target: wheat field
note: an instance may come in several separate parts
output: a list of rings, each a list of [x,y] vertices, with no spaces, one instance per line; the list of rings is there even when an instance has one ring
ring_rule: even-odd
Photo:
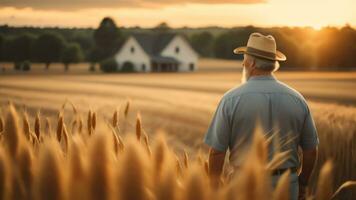
[[[13,169],[18,175],[3,175],[3,193],[7,199],[15,198],[13,194],[24,195],[36,199],[79,199],[110,199],[260,199],[258,194],[270,194],[265,199],[284,199],[283,194],[287,187],[285,183],[273,191],[266,185],[249,185],[249,191],[262,190],[253,197],[244,194],[237,196],[231,196],[233,191],[244,191],[243,186],[236,184],[242,180],[226,182],[220,190],[207,189],[208,178],[205,173],[208,169],[207,158],[207,147],[202,143],[202,139],[217,104],[224,92],[239,84],[240,74],[234,71],[228,72],[208,72],[169,74],[119,74],[45,75],[41,74],[0,76],[0,91],[1,115],[4,126],[2,135],[4,146],[1,151],[1,166],[5,169]],[[331,196],[345,181],[356,180],[356,95],[353,91],[356,85],[356,72],[277,72],[277,77],[301,92],[308,100],[319,132],[320,142],[320,156],[311,186],[312,196],[321,199]],[[255,155],[253,163],[258,163],[252,172],[246,172],[245,181],[255,176],[260,177],[268,173],[267,164],[262,155]],[[19,124],[9,127],[18,128],[21,142],[5,139],[6,129],[13,114]],[[353,186],[341,190],[334,198],[351,199],[356,194]],[[25,130],[22,121],[28,118],[30,136],[20,135]],[[158,152],[157,148],[164,148],[167,153],[167,161],[162,161]],[[16,108],[18,114],[9,111],[9,100]],[[329,180],[330,185],[317,184],[318,179]],[[317,192],[328,190],[319,187],[332,188],[323,194]],[[256,141],[257,146],[263,144],[261,137],[260,142]],[[117,123],[113,123],[115,116],[117,112]],[[267,175],[262,182],[269,182]],[[45,194],[47,190],[54,191],[50,194]],[[140,141],[136,141],[140,132]],[[96,128],[90,130],[94,123]],[[16,150],[11,147],[17,144]],[[164,135],[164,139],[160,139],[160,135]],[[162,173],[154,177],[154,173]],[[319,173],[326,175],[318,177]],[[84,165],[80,167],[71,165]],[[136,139],[129,138],[133,135]]]

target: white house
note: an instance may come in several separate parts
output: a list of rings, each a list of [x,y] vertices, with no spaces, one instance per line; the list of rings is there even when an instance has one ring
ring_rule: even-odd
[[[198,53],[194,50],[186,39],[182,36],[178,34],[168,33],[142,33],[131,35],[124,43],[118,52],[114,56],[120,70],[125,64],[131,63],[136,71],[149,72],[191,71],[195,71],[197,68]]]

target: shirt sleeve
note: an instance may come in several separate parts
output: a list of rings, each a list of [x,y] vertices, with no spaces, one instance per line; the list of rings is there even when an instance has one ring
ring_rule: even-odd
[[[226,151],[229,145],[231,128],[230,128],[228,112],[228,108],[226,100],[222,99],[219,104],[216,110],[212,120],[208,129],[205,136],[204,141],[206,144],[215,149],[221,151]]]
[[[314,121],[311,113],[307,105],[307,112],[304,123],[301,133],[301,136],[300,145],[303,150],[315,148],[319,143],[319,140],[318,135]]]

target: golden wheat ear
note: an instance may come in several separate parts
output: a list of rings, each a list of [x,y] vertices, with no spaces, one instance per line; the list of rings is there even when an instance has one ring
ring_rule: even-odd
[[[142,133],[143,133],[144,142],[146,149],[147,152],[150,158],[152,156],[152,152],[149,144],[149,139],[147,134],[144,129]]]
[[[122,145],[117,133],[114,127],[112,127],[108,122],[108,125],[111,130],[113,137],[113,145],[116,157],[118,154],[118,153],[123,151],[123,146],[120,145]]]
[[[63,132],[62,132],[64,140],[64,146],[65,144],[64,148],[64,152],[67,153],[69,150],[69,137],[67,129],[65,124],[63,124]]]
[[[83,121],[81,117],[79,115],[78,124],[78,133],[81,134],[83,130]]]
[[[40,112],[38,111],[35,118],[34,128],[35,134],[38,140],[40,141],[41,133],[41,127],[40,116]]]
[[[31,138],[30,122],[29,124],[28,116],[26,112],[24,112],[23,117],[23,132],[25,136],[25,137],[29,142]]]
[[[87,120],[87,127],[88,135],[91,135],[92,133],[92,111],[90,110],[88,111]]]
[[[3,200],[9,199],[10,195],[11,187],[11,178],[12,180],[11,174],[12,174],[10,170],[11,168],[10,164],[11,162],[8,158],[3,148],[1,146],[0,148],[0,199],[5,199]]]
[[[332,174],[333,166],[332,161],[328,160],[323,166],[321,169],[318,180],[317,187],[316,196],[316,200],[322,200],[331,199],[331,198],[333,194],[333,179]]]
[[[58,142],[52,140],[48,140],[40,149],[40,153],[38,167],[36,176],[35,181],[35,199],[44,200],[51,199],[55,200],[59,200],[66,199],[67,193],[66,188],[65,176],[65,172],[63,169],[60,152],[61,152],[59,145],[58,147]]]
[[[45,119],[45,135],[50,136],[51,136],[52,129],[50,120],[47,116]]]
[[[164,136],[161,134],[156,137],[156,141],[154,145],[153,155],[154,163],[155,177],[158,178],[160,177],[162,168],[166,158],[167,160],[167,155],[168,151],[166,142],[165,141]]]
[[[185,191],[184,189],[183,199],[188,200],[205,200],[209,199],[210,195],[209,182],[206,176],[205,177],[203,173],[201,173],[201,167],[198,163],[194,163],[188,171],[186,178],[185,182],[184,180],[185,186]]]
[[[92,123],[91,121],[92,130],[95,130],[96,128],[97,123],[97,119],[96,112],[93,112],[92,115]]]
[[[36,167],[35,164],[35,159],[33,154],[33,150],[27,140],[23,141],[17,157],[18,164],[18,168],[23,187],[24,197],[32,197],[33,193],[33,181],[35,173],[34,171]]]
[[[136,124],[136,137],[139,142],[142,134],[142,124],[141,117],[140,113],[137,113]]]
[[[0,133],[2,133],[4,129],[4,122],[2,117],[0,114]]]
[[[155,182],[155,185],[154,190],[155,196],[157,200],[162,200],[171,199],[173,200],[178,199],[178,184],[177,180],[178,178],[178,174],[175,167],[176,167],[177,162],[176,161],[176,157],[174,153],[168,150],[167,149],[166,157],[165,155],[164,163],[161,169],[161,174],[158,179],[157,177]]]
[[[279,179],[276,187],[273,193],[273,200],[286,200],[290,199],[290,190],[289,192],[290,184],[290,172],[289,170],[284,173],[283,174]]]
[[[187,170],[189,167],[189,158],[188,154],[184,149],[183,152],[184,150],[183,155],[184,163],[183,161],[184,165],[184,166]]]
[[[118,199],[124,200],[139,199],[150,199],[151,193],[152,195],[150,183],[153,179],[148,175],[152,175],[151,162],[147,158],[146,154],[142,148],[142,146],[137,142],[136,138],[130,137],[127,141],[124,154],[120,163],[124,163],[119,167],[117,178],[118,186]]]
[[[75,105],[72,101],[68,100],[69,103],[71,104],[73,112],[75,116],[78,114],[78,110]]]
[[[114,114],[113,112],[112,121],[112,127],[115,128],[118,126],[119,120],[119,113],[117,109],[116,108]]]
[[[69,155],[69,183],[69,199],[71,200],[82,199],[89,199],[88,194],[88,189],[87,185],[88,177],[88,170],[86,160],[86,150],[84,142],[81,136],[79,135],[74,135],[71,141]]]
[[[90,199],[95,200],[99,200],[103,199],[104,200],[112,198],[113,186],[112,157],[112,143],[108,140],[111,139],[110,134],[99,133],[94,135],[90,138],[89,145],[89,153],[88,157],[89,161],[88,171],[90,172],[88,175],[88,185],[89,195]]]
[[[127,101],[124,111],[124,117],[127,118],[129,113],[130,107],[130,100],[127,100]]]
[[[356,187],[356,181],[348,181],[344,183],[335,191],[336,192],[332,195],[331,199],[333,199],[343,190],[347,188],[354,187]]]
[[[12,104],[9,105],[9,110],[6,119],[6,121],[3,136],[4,141],[7,148],[13,159],[16,155],[18,151],[20,143],[20,130],[18,122],[19,118],[15,108]]]
[[[61,141],[63,129],[64,123],[64,119],[62,114],[60,114],[59,117],[57,124],[56,137],[59,143]]]

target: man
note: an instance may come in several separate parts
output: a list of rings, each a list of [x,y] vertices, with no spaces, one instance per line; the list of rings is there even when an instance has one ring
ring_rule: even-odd
[[[229,148],[230,154],[230,161],[236,170],[244,162],[245,150],[249,147],[255,128],[257,119],[266,134],[277,133],[282,142],[282,150],[291,150],[290,156],[284,164],[278,169],[272,172],[272,179],[274,186],[280,175],[287,170],[291,170],[291,190],[291,199],[297,199],[299,194],[299,199],[302,199],[317,157],[317,146],[319,142],[315,125],[311,113],[305,100],[300,93],[279,81],[272,75],[279,67],[278,61],[285,61],[286,58],[284,54],[276,50],[276,42],[272,35],[265,36],[259,33],[253,33],[250,36],[246,47],[239,47],[234,50],[234,54],[244,54],[242,85],[227,92],[223,97],[220,102],[204,139],[206,144],[210,146],[209,160],[210,166],[210,174],[215,181],[219,178],[222,172],[226,152]],[[298,157],[298,147],[301,147],[303,154],[302,170],[298,178],[297,167],[300,165]],[[273,148],[269,148],[269,155],[273,155]]]

